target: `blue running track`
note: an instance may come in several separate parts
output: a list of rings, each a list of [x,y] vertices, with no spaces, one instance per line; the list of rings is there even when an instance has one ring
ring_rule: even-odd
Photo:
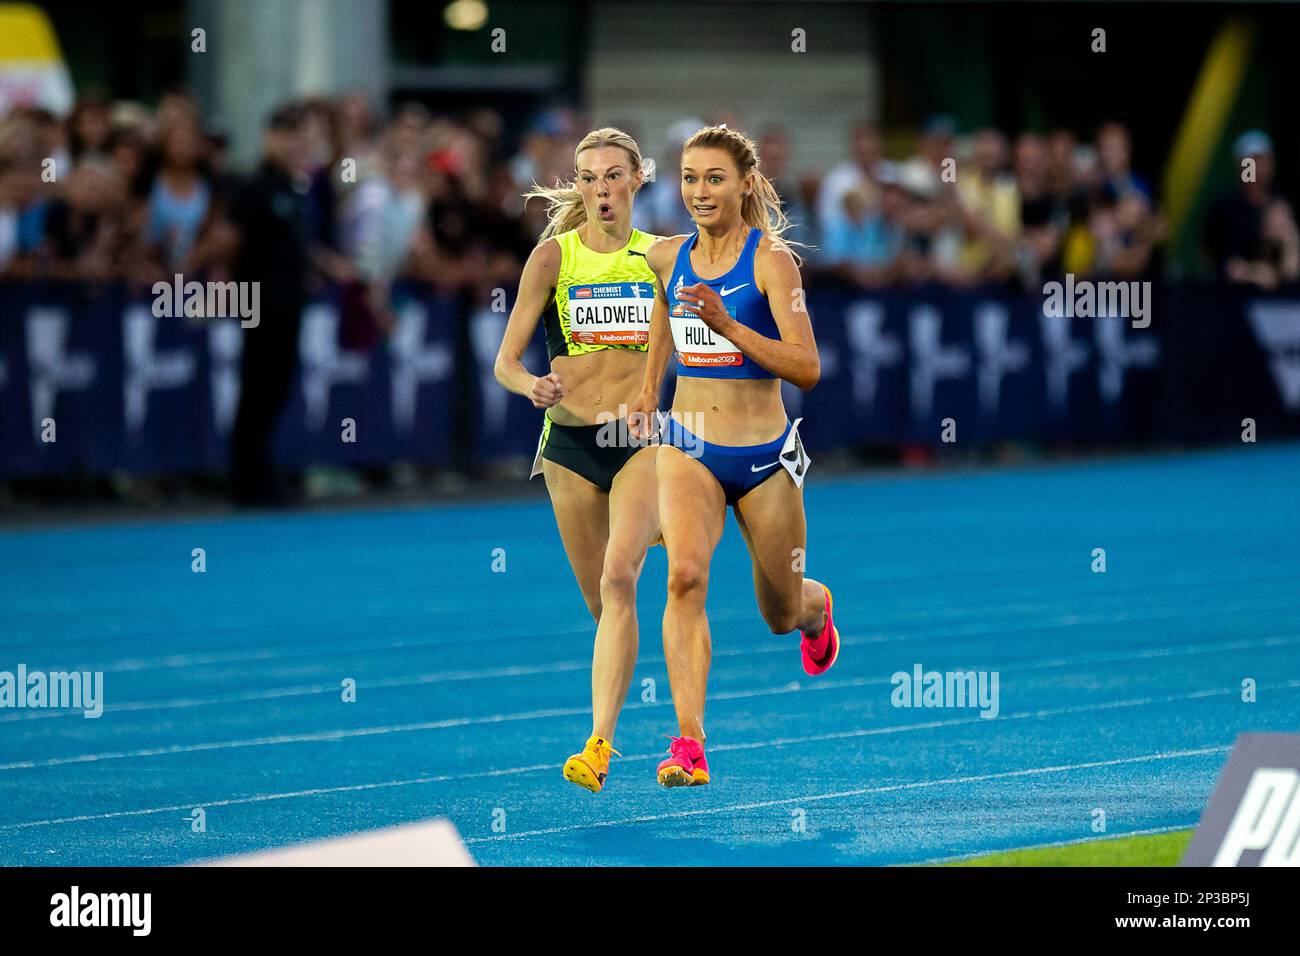
[[[440,816],[451,818],[482,865],[900,864],[1089,838],[1097,807],[1111,835],[1194,826],[1238,732],[1300,729],[1300,445],[1275,446],[998,471],[815,480],[808,485],[809,574],[831,584],[844,645],[837,667],[820,679],[802,673],[796,637],[770,635],[755,609],[748,560],[732,519],[714,562],[709,604],[715,649],[707,723],[712,786],[663,791],[653,774],[675,724],[659,636],[665,576],[664,550],[653,548],[640,584],[641,654],[605,792],[595,797],[563,781],[559,766],[588,736],[591,624],[568,569],[546,500],[399,510],[264,515],[0,532],[0,669],[104,671],[105,707],[100,719],[50,709],[0,709],[0,863],[46,865],[176,864]],[[999,715],[985,720],[974,708],[895,708],[890,676],[913,668],[999,672]],[[192,548],[206,549],[206,574],[191,571]],[[1105,548],[1106,573],[1093,573],[1093,549]],[[1257,682],[1257,702],[1242,701],[1244,679]],[[356,702],[343,702],[341,683],[356,680]],[[193,809],[204,809],[206,832],[192,832]],[[504,549],[505,573],[493,572],[494,549]]]

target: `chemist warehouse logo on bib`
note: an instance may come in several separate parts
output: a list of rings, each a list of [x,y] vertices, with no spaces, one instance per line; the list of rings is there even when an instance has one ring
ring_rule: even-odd
[[[571,285],[568,292],[570,338],[576,343],[590,345],[646,345],[648,341],[650,318],[654,300],[653,287],[648,283],[629,282],[595,285]]]

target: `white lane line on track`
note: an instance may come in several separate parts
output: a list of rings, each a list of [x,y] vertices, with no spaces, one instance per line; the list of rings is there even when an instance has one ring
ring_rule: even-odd
[[[534,665],[523,665],[495,668],[446,671],[396,678],[364,679],[358,680],[358,690],[441,683],[454,681],[531,676],[590,669],[590,659]],[[105,713],[218,704],[321,693],[338,694],[340,687],[337,681],[325,684],[303,685],[206,698],[170,699],[158,701],[140,701],[105,706]],[[791,653],[795,647],[792,638],[780,643],[770,643],[748,648],[721,649],[715,652],[714,658],[741,657],[749,655],[784,652]],[[70,710],[56,711],[47,709],[16,711],[0,715],[0,722],[58,717],[82,716],[80,711]],[[844,638],[845,646],[875,642],[870,639]],[[642,664],[665,663],[662,656],[640,658]]]
[[[122,751],[75,755],[36,761],[21,761],[0,765],[0,771],[7,771],[111,760],[286,744],[337,741],[348,738],[410,732],[440,730],[448,728],[590,714],[590,705],[572,708],[556,708],[473,717],[460,717],[441,720],[363,728],[343,729],[306,734],[284,735],[190,744]],[[831,690],[862,686],[875,680],[860,678],[841,682],[823,682],[804,688],[795,682],[775,687],[746,691],[721,692],[712,696],[712,700],[744,699],[791,693],[801,690]],[[670,706],[671,701],[657,701],[653,703],[631,702],[624,706],[623,711]]]
[[[86,670],[113,673],[226,664],[251,663],[305,656],[318,656],[323,653],[342,655],[374,651],[401,650],[444,647],[450,642],[439,639],[419,639],[428,632],[416,632],[406,636],[322,648],[320,642],[289,645],[279,648],[248,649],[224,652],[201,652],[84,662],[68,666],[47,666],[45,670]],[[1028,621],[1023,613],[1017,613],[1015,622],[1008,624],[1005,613],[990,623],[954,627],[947,621],[930,622],[920,625],[921,630],[932,629],[937,632],[894,637],[882,636],[878,640],[894,643],[1040,630],[1145,621],[1157,621],[1194,614],[1217,613],[1229,614],[1250,611],[1286,610],[1300,605],[1292,599],[1265,605],[1254,599],[1226,606],[1221,602],[1202,608],[1163,604],[1140,610],[1156,611],[1140,616],[1126,612],[1085,615],[1051,615]],[[753,614],[747,609],[734,614],[712,613],[711,620],[746,620]],[[552,634],[588,634],[592,627],[585,625],[553,629]],[[511,640],[526,640],[531,634],[506,635]]]
[[[1066,847],[1085,843],[1104,842],[1128,837],[1156,835],[1184,830],[1197,826],[1194,818],[1190,823],[1142,829],[1127,832],[1111,833],[1101,836],[1083,837],[1007,849],[988,849],[952,856],[935,858],[905,865],[920,866],[939,865],[1005,853]]]
[[[203,801],[160,807],[138,809],[25,822],[0,826],[0,831],[25,829],[37,827],[175,812],[187,812],[197,807],[206,808],[253,804],[280,800],[426,784],[457,780],[495,777],[557,769],[554,763],[461,774],[451,774],[372,783],[266,794],[212,801]]]
[[[182,805],[33,821],[0,826],[0,831],[152,814],[191,809],[196,806],[222,806],[248,804],[283,799],[498,776],[510,776],[557,769],[559,764],[549,763],[473,773],[448,775],[259,795],[215,801],[198,800]],[[967,717],[888,727],[867,728],[790,738],[710,746],[712,752],[737,751],[915,731],[962,725],[983,725],[997,722]],[[1239,693],[1236,687],[1157,698],[1143,698],[1003,715],[999,720],[1029,719],[1172,702]],[[627,762],[662,759],[662,752],[623,756],[620,762]],[[1263,686],[1259,689],[1270,690],[1300,688],[1300,681],[1290,681],[1284,684]]]
[[[591,661],[565,661],[542,665],[528,665],[471,671],[451,671],[377,679],[363,678],[358,681],[357,690],[370,690],[425,685],[465,680],[498,679],[520,676],[537,676],[590,669]],[[338,695],[341,683],[335,682],[291,686],[217,696],[134,701],[105,705],[104,714],[110,714],[217,705],[323,694]],[[79,710],[13,710],[0,716],[0,723],[61,717],[83,717]]]
[[[336,741],[350,738],[435,730],[537,719],[583,715],[590,712],[589,706],[575,708],[555,708],[473,717],[459,717],[440,720],[361,728],[341,729],[305,734],[290,734],[139,749],[128,751],[112,751],[0,764],[0,772],[125,759],[142,758],[253,747]],[[843,681],[822,681],[804,686],[798,682],[753,690],[720,692],[710,696],[713,701],[748,699],[792,693],[837,690],[888,683],[880,678],[857,678]],[[1240,692],[1238,687],[1225,690],[1200,691],[1187,695],[1174,695],[1162,699],[1178,700]],[[626,704],[623,711],[668,707],[671,700],[648,703],[636,701]],[[1292,681],[1266,689],[1287,689],[1291,686],[1300,686],[1300,681]],[[1115,702],[1098,705],[1078,705],[1088,710],[1112,707]],[[1050,711],[1038,711],[1029,715],[1045,716]],[[1073,708],[1061,708],[1059,713],[1071,713]],[[1162,698],[1142,698],[1154,702]],[[1002,720],[1016,715],[1003,715]]]
[[[1010,665],[960,668],[1017,671],[1096,663],[1104,664],[1125,661],[1300,645],[1300,637],[1275,636],[1253,641],[1235,641],[1174,647],[1154,648],[1057,658],[1020,665],[1017,661]],[[484,669],[448,671],[392,678],[364,679],[358,682],[358,689],[384,689],[468,680],[534,676],[585,670],[591,666],[588,660]],[[227,704],[338,692],[339,684],[332,682],[286,687],[219,696],[133,701],[105,706],[104,713],[121,713]],[[0,715],[0,723],[57,718],[82,717],[82,712],[74,710],[47,709],[9,710]],[[746,648],[716,650],[714,658],[724,658],[789,652],[792,643],[787,641]],[[881,639],[845,637],[842,644],[849,647],[882,643]],[[641,659],[640,663],[648,665],[665,663],[661,655]],[[881,677],[876,683],[887,684],[889,680]]]
[[[465,844],[495,842],[603,827],[613,827],[735,811],[745,811],[802,802],[810,802],[941,786],[958,785],[1143,762],[1175,759],[1228,752],[1230,745],[1192,750],[1166,752],[1099,761],[1018,770],[865,788],[739,804],[641,816],[622,820],[590,821],[579,824],[464,839]]]

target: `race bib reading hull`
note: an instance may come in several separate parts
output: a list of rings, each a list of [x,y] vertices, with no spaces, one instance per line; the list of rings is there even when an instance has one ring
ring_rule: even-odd
[[[653,287],[648,283],[626,282],[589,285],[571,285],[568,291],[569,336],[573,342],[586,345],[614,345],[643,346],[648,343],[650,319],[654,299]]]
[[[736,367],[744,364],[744,356],[740,349],[729,340],[709,327],[695,315],[688,313],[682,304],[676,304],[670,311],[670,321],[678,359],[685,367]],[[733,307],[728,306],[727,311],[734,318],[736,313]]]

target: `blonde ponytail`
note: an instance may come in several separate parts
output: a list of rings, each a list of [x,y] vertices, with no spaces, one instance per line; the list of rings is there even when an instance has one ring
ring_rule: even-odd
[[[539,239],[543,241],[564,232],[579,228],[587,222],[586,210],[575,180],[550,187],[543,187],[534,182],[534,188],[522,195],[526,204],[531,198],[539,198],[546,202],[548,224]],[[612,127],[605,127],[588,133],[578,144],[574,152],[574,166],[576,172],[579,154],[588,149],[610,146],[621,148],[626,151],[631,161],[632,174],[642,170],[643,163],[639,146],[629,134]]]

